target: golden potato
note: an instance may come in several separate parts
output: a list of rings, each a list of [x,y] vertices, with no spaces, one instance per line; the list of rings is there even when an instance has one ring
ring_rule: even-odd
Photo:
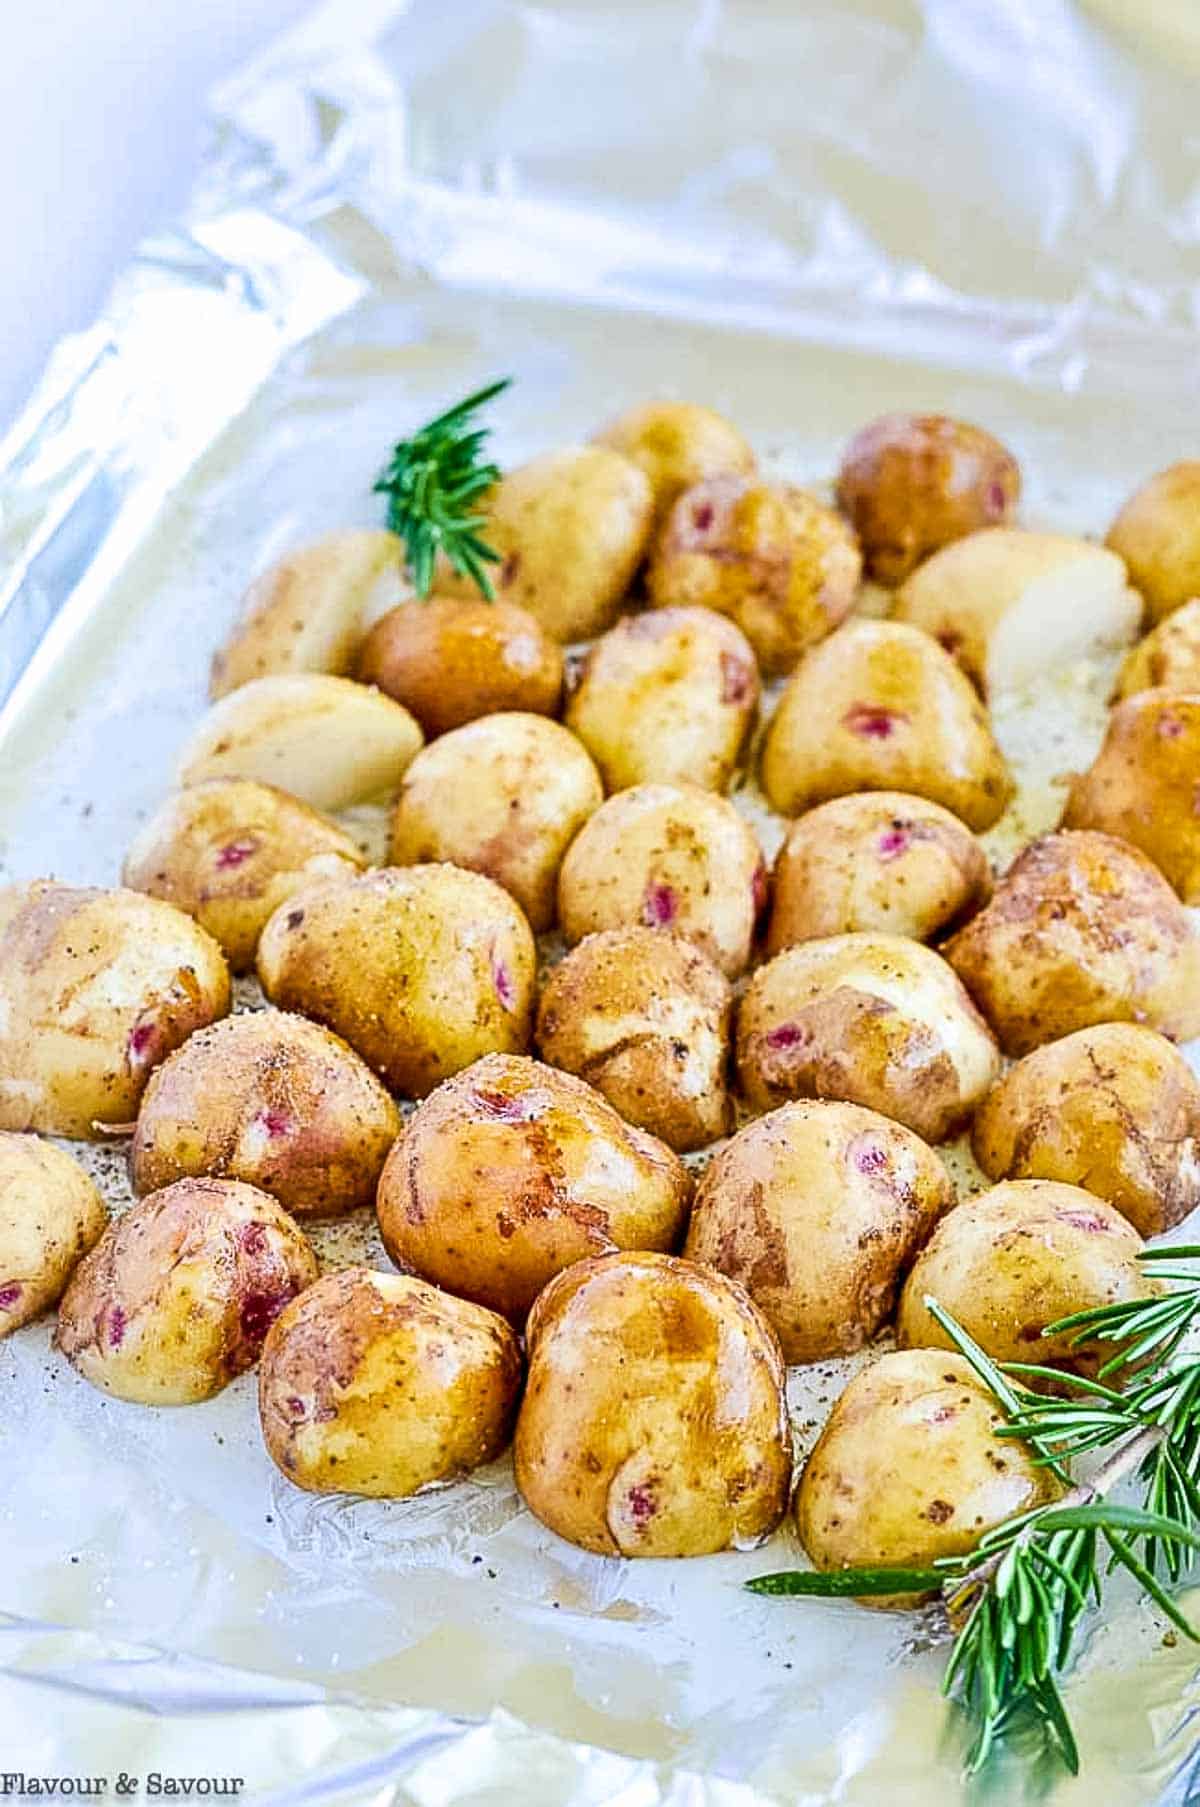
[[[883,584],[898,585],[926,556],[974,531],[1007,522],[1015,513],[1021,490],[1020,468],[1011,453],[985,429],[941,415],[896,413],[878,418],[859,431],[845,450],[837,478],[837,498],[860,538],[869,575]]]
[[[81,1166],[64,1151],[31,1135],[0,1132],[0,1340],[30,1321],[59,1300],[78,1261],[92,1248],[106,1227],[109,1213],[97,1188]]]
[[[692,1187],[686,1167],[666,1145],[623,1121],[601,1095],[579,1079],[529,1059],[494,1054],[443,1084],[415,1111],[383,1169],[376,1206],[385,1248],[399,1267],[520,1322],[542,1288],[559,1270],[584,1257],[624,1249],[670,1250],[681,1236]]]
[[[185,1179],[143,1199],[113,1223],[77,1267],[60,1305],[55,1345],[88,1382],[120,1399],[151,1405],[190,1404],[210,1398],[257,1362],[266,1333],[286,1304],[317,1279],[317,1259],[301,1230],[274,1199],[253,1187],[225,1179]]]
[[[630,408],[593,436],[594,443],[605,445],[623,454],[642,469],[652,485],[655,524],[659,524],[681,493],[704,479],[730,473],[750,476],[756,468],[755,454],[737,429],[717,412],[705,406],[662,400]]]
[[[571,945],[592,932],[640,923],[653,928],[666,928],[698,945],[731,978],[744,970],[749,960],[756,924],[766,902],[766,867],[754,832],[728,801],[690,785],[644,784],[615,794],[592,816],[570,846],[559,874],[558,909],[560,927]]]
[[[990,903],[948,942],[943,951],[988,1020],[1006,1053],[1017,1056],[1073,1031],[1106,1021],[1136,1021],[1181,1041],[1200,1033],[1200,936],[1161,873],[1144,854],[1109,835],[1083,829],[1046,835],[1027,846],[1003,876]]]
[[[344,1038],[396,1093],[419,1098],[451,1074],[491,1051],[519,1052],[529,1045],[537,956],[529,924],[509,895],[487,878],[446,864],[374,871],[354,879],[322,882],[298,893],[269,920],[258,945],[258,974],[270,1002],[316,1019]]]
[[[1065,828],[1099,830],[1134,845],[1156,863],[1187,905],[1200,903],[1200,692],[1189,695],[1155,689],[1140,692],[1117,705],[1110,714],[1104,742],[1090,769],[1073,780],[1062,822]]]
[[[552,969],[540,1000],[536,1036],[544,1060],[594,1085],[627,1121],[649,1131],[680,1153],[703,1147],[730,1131],[733,1109],[726,1082],[732,1008],[732,990],[717,966],[698,947],[668,932],[635,925],[588,935]]]
[[[857,619],[807,655],[785,689],[767,732],[762,757],[762,782],[770,803],[781,814],[794,816],[826,800],[856,791],[886,789],[905,790],[940,804],[978,832],[995,824],[1012,794],[1012,781],[981,701],[953,659],[932,638],[910,624]]]
[[[249,780],[212,778],[170,796],[137,835],[126,856],[121,879],[128,888],[165,900],[194,918],[218,942],[234,973],[252,969],[260,931],[274,910],[304,884],[316,878],[359,872],[367,863],[354,841],[335,823],[288,793]]]
[[[592,759],[577,739],[561,725],[536,714],[498,713],[475,720],[442,736],[419,754],[404,776],[392,819],[391,860],[396,867],[443,860],[483,874],[504,887],[520,904],[536,933],[550,928],[555,921],[558,874],[565,852],[581,827],[604,800],[603,786]]]
[[[1131,581],[1143,595],[1150,623],[1155,624],[1200,593],[1200,461],[1184,461],[1169,467],[1148,480],[1123,506],[1109,530],[1105,544],[1125,561]]]
[[[431,738],[477,718],[497,711],[520,711],[551,716],[557,714],[563,683],[563,653],[531,613],[508,602],[431,595],[427,600],[412,600],[390,611],[371,629],[360,651],[356,675],[406,707]]]
[[[302,1489],[390,1498],[405,1497],[435,1483],[450,1481],[497,1457],[508,1441],[520,1387],[522,1366],[516,1335],[502,1318],[407,1275],[384,1273],[360,1266],[325,1275],[280,1313],[267,1336],[259,1372],[259,1411],[266,1449],[283,1474]]]
[[[1200,693],[1200,596],[1185,603],[1164,619],[1126,654],[1118,678],[1115,699],[1120,700],[1150,688],[1163,688],[1178,692]]]
[[[769,1535],[786,1511],[791,1473],[791,1443],[784,1394],[784,1367],[774,1335],[742,1289],[714,1271],[664,1255],[637,1253],[590,1259],[559,1275],[539,1298],[528,1327],[529,1377],[514,1444],[516,1484],[532,1512],[556,1534],[596,1554],[655,1557],[704,1555],[732,1547],[743,1549]]]
[[[854,933],[805,942],[780,952],[754,974],[741,1001],[737,1025],[737,1070],[746,1099],[758,1110],[768,1110],[792,1098],[839,1099],[865,1106],[903,1123],[929,1142],[941,1142],[960,1130],[1000,1070],[999,1054],[990,1031],[950,967],[931,949],[903,937],[872,933]]]
[[[194,1031],[227,1014],[230,1003],[230,974],[216,942],[188,916],[164,903],[132,891],[72,887],[47,880],[0,888],[0,1130],[36,1130],[84,1139],[94,1134],[96,1124],[131,1123],[151,1069]]]
[[[852,1103],[789,1103],[746,1126],[712,1158],[697,1189],[684,1255],[740,1281],[777,1334],[786,1362],[809,1362],[858,1350],[872,1339],[891,1315],[901,1276],[955,1196],[939,1157],[917,1136],[897,1123]]]

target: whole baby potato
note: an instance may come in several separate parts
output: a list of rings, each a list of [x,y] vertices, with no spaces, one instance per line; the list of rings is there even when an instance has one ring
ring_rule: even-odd
[[[1200,596],[1185,603],[1165,618],[1127,653],[1119,673],[1116,694],[1117,701],[1153,687],[1177,692],[1200,693]]]
[[[76,1269],[60,1305],[55,1345],[88,1382],[120,1399],[151,1405],[189,1404],[208,1399],[257,1362],[267,1330],[286,1305],[318,1277],[316,1257],[301,1230],[274,1199],[254,1187],[223,1179],[183,1179],[139,1202],[110,1226]]]
[[[657,1253],[635,1253],[586,1260],[559,1275],[540,1297],[528,1325],[529,1374],[514,1445],[516,1485],[533,1513],[559,1536],[597,1554],[654,1557],[704,1555],[732,1547],[743,1549],[769,1535],[786,1511],[791,1474],[791,1444],[784,1392],[784,1368],[775,1337],[742,1288],[710,1269]]]
[[[215,940],[180,910],[132,891],[73,887],[49,881],[0,887],[0,1129],[28,1130],[81,1138],[96,1134],[96,1125],[131,1123],[151,1069],[196,1030],[227,1014],[230,1004],[230,974]]]
[[[565,727],[534,714],[502,713],[486,716],[443,735],[419,754],[405,773],[392,820],[390,856],[395,867],[443,860],[484,874],[504,887],[522,907],[535,933],[549,929],[555,920],[558,876],[565,852],[581,827],[604,800],[603,786],[589,753]]]
[[[196,1034],[156,1069],[144,1094],[131,1147],[130,1166],[135,1192],[144,1196],[185,1177],[211,1176],[242,1181],[268,1192],[295,1215],[332,1215],[371,1203],[386,1155],[401,1130],[401,1114],[377,1078],[347,1044],[321,1026],[302,1017],[271,1010],[238,1014]]]
[[[267,1336],[259,1372],[259,1417],[268,1454],[287,1478],[307,1491],[398,1498],[458,1477],[498,1456],[508,1441],[523,1369],[516,1335],[502,1318],[412,1277],[357,1266],[323,1276],[281,1312]]]
[[[1123,506],[1109,530],[1105,544],[1125,561],[1130,580],[1143,595],[1150,623],[1154,625],[1200,593],[1200,461],[1192,460],[1174,464],[1149,479]]]
[[[623,1121],[601,1095],[579,1079],[528,1059],[494,1054],[441,1085],[414,1113],[383,1168],[376,1206],[384,1245],[397,1266],[520,1322],[544,1285],[562,1268],[585,1257],[630,1248],[670,1250],[681,1236],[692,1187],[686,1167],[666,1145]]]
[[[656,525],[660,522],[681,493],[706,478],[732,473],[748,476],[754,473],[756,463],[753,451],[733,425],[709,407],[682,402],[654,401],[628,409],[595,435],[593,441],[619,451],[642,469],[652,485]]]
[[[498,711],[520,711],[551,716],[557,714],[563,683],[563,657],[559,647],[530,612],[506,601],[435,596],[411,601],[396,607],[375,624],[361,647],[356,675],[406,707],[431,738],[477,718]]]
[[[734,623],[706,608],[662,608],[623,619],[591,648],[567,708],[566,723],[593,755],[608,790],[617,791],[650,781],[689,783],[715,791],[727,790],[754,720],[759,694],[759,677],[751,647]]]
[[[59,1300],[78,1261],[94,1246],[106,1227],[109,1216],[100,1192],[78,1162],[54,1145],[30,1135],[0,1132],[0,1339],[29,1322]]]
[[[776,955],[754,974],[740,1004],[737,1027],[737,1069],[745,1096],[756,1109],[767,1110],[792,1098],[834,1098],[858,1104],[901,1122],[929,1142],[942,1142],[959,1131],[1000,1071],[999,1053],[987,1026],[949,966],[932,949],[897,935],[854,933],[801,943]]]
[[[1063,827],[1102,831],[1131,844],[1152,859],[1188,905],[1200,904],[1200,791],[1200,691],[1187,695],[1157,689],[1142,691],[1119,703],[1110,713],[1104,742],[1090,769],[1073,780],[1063,818]]]
[[[786,1105],[746,1126],[711,1159],[698,1188],[684,1251],[688,1258],[717,1269],[743,1285],[778,1336],[787,1363],[810,1362],[859,1350],[877,1334],[892,1312],[901,1276],[941,1216],[954,1204],[954,1191],[939,1158],[919,1137],[896,1122],[853,1104],[804,1102]]]
[[[874,420],[856,434],[843,455],[837,481],[837,500],[861,539],[868,575],[883,584],[898,585],[926,556],[974,531],[1007,522],[1016,511],[1021,489],[1020,469],[1013,455],[985,429],[943,415],[892,413]]]
[[[128,888],[160,898],[193,917],[219,943],[234,973],[252,969],[260,931],[277,906],[311,879],[358,872],[367,864],[355,842],[331,820],[287,793],[248,779],[213,779],[196,784],[169,797],[137,835],[126,856],[121,877]]]
[[[726,1082],[733,996],[728,981],[708,956],[691,943],[664,931],[634,925],[588,935],[551,970],[538,1008],[537,1041],[544,1060],[594,1085],[625,1120],[651,1132],[680,1153],[697,1149],[727,1134],[732,1125],[732,1104]]]
[[[322,1022],[351,1045],[395,1093],[420,1098],[447,1077],[490,1051],[519,1052],[529,1045],[537,954],[528,921],[507,893],[482,875],[443,864],[373,871],[354,879],[324,881],[294,895],[269,921],[260,940],[257,965],[263,988],[272,1003]]]

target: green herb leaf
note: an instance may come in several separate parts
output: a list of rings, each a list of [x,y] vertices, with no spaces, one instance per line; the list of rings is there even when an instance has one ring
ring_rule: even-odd
[[[892,1568],[888,1569],[848,1569],[825,1571],[786,1571],[764,1574],[745,1583],[747,1590],[760,1595],[836,1597],[847,1597],[926,1592],[941,1587],[945,1576],[937,1569]]]

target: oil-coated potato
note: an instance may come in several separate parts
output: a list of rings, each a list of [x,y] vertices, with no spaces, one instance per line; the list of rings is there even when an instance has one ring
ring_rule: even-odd
[[[559,1275],[540,1297],[528,1325],[529,1375],[514,1446],[516,1482],[531,1511],[557,1534],[593,1553],[627,1556],[682,1557],[746,1547],[770,1534],[786,1511],[791,1472],[791,1444],[783,1389],[784,1368],[776,1339],[742,1288],[715,1272],[668,1256],[640,1253],[588,1260]]]
[[[698,1187],[684,1252],[690,1259],[715,1268],[741,1283],[776,1332],[788,1363],[813,1361],[857,1350],[872,1339],[891,1315],[901,1275],[954,1199],[953,1187],[937,1156],[919,1137],[897,1123],[854,1104],[801,1102],[786,1105],[746,1126],[713,1157]]]
[[[76,888],[50,881],[0,887],[0,1128],[88,1138],[97,1124],[131,1123],[151,1069],[194,1031],[227,1014],[230,1003],[230,974],[216,942],[189,917],[167,904],[132,891]]]
[[[692,1186],[686,1167],[667,1146],[622,1120],[601,1095],[578,1079],[532,1060],[498,1055],[483,1059],[438,1088],[415,1112],[384,1166],[376,1208],[384,1244],[396,1265],[520,1322],[542,1288],[559,1270],[587,1256],[634,1248],[668,1251],[682,1233]]]
[[[1099,830],[1132,844],[1154,861],[1187,905],[1200,904],[1200,790],[1200,691],[1185,695],[1157,689],[1142,691],[1118,704],[1111,712],[1103,745],[1091,767],[1073,781],[1062,823],[1067,828]]]
[[[429,1485],[452,1480],[497,1457],[508,1441],[521,1381],[521,1358],[516,1336],[503,1318],[412,1277],[354,1267],[324,1276],[280,1313],[267,1336],[259,1372],[259,1411],[266,1448],[282,1473],[299,1487],[315,1492],[343,1492],[376,1497],[406,1497]]]
[[[1017,461],[997,439],[981,428],[945,416],[896,413],[877,418],[855,436],[844,453],[837,481],[837,499],[861,539],[868,574],[882,584],[897,585],[927,556],[964,535],[1011,520],[1019,501],[1021,482]]]
[[[391,859],[396,867],[442,860],[482,873],[504,887],[519,902],[535,932],[547,930],[555,921],[558,874],[566,850],[582,826],[603,801],[603,786],[593,761],[579,741],[562,725],[535,714],[502,713],[486,716],[443,735],[419,754],[405,773],[392,820]]]
[[[726,1084],[733,993],[721,970],[698,947],[670,933],[637,925],[588,935],[552,969],[540,1000],[536,1037],[544,1060],[595,1085],[626,1121],[648,1130],[680,1153],[700,1148],[728,1133],[732,1123],[732,1104]]]
[[[1200,461],[1185,461],[1173,465],[1148,480],[1124,505],[1109,530],[1105,543],[1125,561],[1131,581],[1144,597],[1149,621],[1155,624],[1200,593]]]
[[[737,976],[749,961],[755,926],[766,902],[766,867],[752,830],[729,801],[692,786],[645,784],[615,794],[592,816],[571,845],[560,869],[558,919],[569,944],[597,931],[636,924],[669,929],[700,946],[729,977]]]
[[[37,1317],[41,1312],[58,1301],[79,1259],[92,1248],[106,1227],[109,1215],[98,1189],[80,1165],[64,1151],[31,1135],[0,1132],[0,1339]]]
[[[1126,654],[1119,675],[1115,694],[1118,700],[1152,688],[1163,688],[1177,692],[1200,693],[1200,596],[1185,603],[1164,619]]]
[[[496,711],[521,711],[551,716],[557,714],[563,683],[562,650],[528,611],[505,601],[437,596],[405,603],[386,614],[368,633],[357,662],[357,676],[407,707],[430,738]]]
[[[234,973],[252,968],[260,932],[273,911],[295,891],[315,878],[359,872],[367,863],[355,842],[335,823],[288,793],[246,779],[214,779],[200,782],[169,797],[137,835],[126,856],[121,877],[128,888],[165,900],[194,918],[219,943]]]
[[[804,943],[781,951],[754,974],[742,1000],[737,1022],[737,1069],[746,1098],[759,1110],[768,1110],[792,1098],[831,1098],[859,1104],[901,1122],[931,1143],[958,1132],[999,1072],[999,1054],[989,1030],[950,967],[932,950],[905,937],[857,932]]]
[[[1145,854],[1105,833],[1079,830],[1045,835],[1025,848],[1000,881],[991,902],[947,943],[943,952],[987,1018],[1006,1053],[1018,1056],[1058,1037],[1104,1021],[1136,1021],[1181,1041],[1200,1034],[1200,937],[1166,880]]]
[[[76,1269],[60,1305],[55,1345],[87,1381],[120,1399],[151,1405],[189,1404],[208,1399],[257,1362],[267,1330],[286,1305],[318,1277],[316,1257],[302,1231],[274,1199],[253,1187],[225,1179],[185,1179],[140,1201],[111,1225]]]
[[[214,1176],[242,1181],[268,1192],[295,1215],[333,1215],[372,1202],[384,1160],[401,1127],[400,1112],[373,1073],[344,1041],[306,1018],[271,1010],[238,1014],[194,1035],[154,1071],[142,1101],[129,1159],[134,1189],[143,1196],[185,1177]]]
[[[735,427],[717,412],[702,405],[656,400],[627,410],[595,435],[594,443],[610,446],[642,468],[652,486],[656,525],[660,522],[682,492],[705,479],[727,473],[750,476],[757,466],[753,451]]]
[[[918,794],[944,806],[977,832],[994,825],[1010,798],[1013,783],[980,699],[950,655],[923,631],[898,621],[854,620],[806,656],[785,689],[767,732],[762,759],[762,784],[774,809],[792,817],[830,798],[862,790],[895,789]]]
[[[529,924],[510,896],[486,877],[447,864],[374,871],[352,880],[327,881],[298,893],[269,920],[259,943],[258,974],[268,998],[282,1009],[299,1011],[334,1030],[358,1052],[395,1093],[421,1098],[442,1080],[488,1052],[522,1052],[530,1039],[537,954]]]

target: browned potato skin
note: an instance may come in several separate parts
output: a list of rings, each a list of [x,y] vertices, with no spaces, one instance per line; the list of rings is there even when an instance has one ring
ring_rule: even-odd
[[[1065,828],[1100,830],[1132,844],[1153,860],[1188,906],[1200,903],[1200,817],[1197,813],[1197,780],[1200,773],[1200,690],[1190,695],[1155,689],[1141,692],[1118,704],[1110,714],[1105,740],[1091,768],[1073,781],[1062,821]]]
[[[532,1060],[496,1054],[484,1059],[438,1088],[412,1116],[386,1162],[378,1189],[377,1210],[384,1245],[397,1265],[520,1323],[545,1283],[564,1267],[587,1256],[628,1248],[671,1249],[682,1233],[691,1193],[691,1178],[679,1158],[661,1142],[623,1121],[602,1096],[579,1079]]]
[[[379,869],[348,881],[327,881],[297,894],[271,918],[259,943],[258,974],[269,1000],[284,1010],[297,1010],[338,1033],[382,1078],[392,1093],[421,1098],[447,1077],[490,1051],[521,1052],[531,1039],[537,952],[527,920],[506,892],[481,875],[447,865]]]
[[[1181,904],[1160,872],[1143,853],[1108,834],[1083,830],[1058,832],[1035,840],[1020,854],[998,884],[992,901],[948,942],[943,951],[988,1020],[1005,1052],[1016,1057],[1059,1037],[1104,1021],[1136,1021],[1183,1042],[1200,1033],[1200,940]]]
[[[705,479],[727,473],[751,476],[757,467],[754,453],[737,429],[716,411],[700,405],[666,401],[654,401],[629,409],[594,436],[594,443],[606,445],[626,456],[643,470],[652,485],[656,527],[682,492]]]
[[[155,1070],[142,1101],[129,1158],[133,1185],[139,1195],[157,1191],[179,1179],[206,1175],[243,1181],[269,1193],[295,1215],[334,1215],[371,1203],[384,1161],[401,1128],[400,1112],[373,1073],[344,1041],[306,1018],[271,1010],[239,1014],[196,1034]]]
[[[96,1243],[108,1223],[107,1207],[92,1180],[73,1158],[55,1146],[30,1135],[0,1132],[0,1341],[58,1301],[78,1261]]]
[[[138,835],[125,858],[122,877],[126,887],[162,899],[194,918],[220,945],[234,973],[252,969],[260,931],[277,906],[311,879],[360,871],[367,863],[355,842],[329,818],[285,792],[250,780],[213,778],[168,797]]]
[[[514,1443],[516,1484],[534,1514],[560,1536],[596,1554],[651,1557],[704,1555],[764,1538],[776,1527],[786,1509],[791,1473],[791,1443],[783,1390],[785,1375],[777,1340],[742,1288],[711,1270],[665,1255],[638,1253],[586,1260],[559,1275],[538,1299],[528,1325],[529,1376]]]
[[[1148,480],[1123,506],[1109,530],[1105,544],[1125,560],[1131,583],[1143,594],[1150,623],[1154,625],[1200,593],[1200,459],[1174,464]]]
[[[940,1160],[920,1138],[894,1121],[849,1103],[790,1103],[746,1126],[713,1157],[698,1187],[684,1254],[741,1282],[777,1334],[787,1363],[809,1362],[858,1350],[874,1337],[892,1313],[900,1277],[941,1216],[954,1204],[954,1191]]]
[[[706,480],[683,493],[672,507],[652,550],[645,579],[652,606],[700,605],[730,617],[747,638],[766,674],[789,672],[806,649],[823,639],[844,619],[854,604],[861,576],[861,557],[856,540],[844,521],[803,489],[726,474]]]
[[[259,1372],[259,1412],[266,1449],[284,1475],[303,1490],[398,1498],[458,1477],[497,1457],[508,1442],[523,1369],[517,1339],[504,1319],[410,1276],[386,1273],[359,1266],[325,1275],[280,1313],[267,1336]]]
[[[626,1121],[652,1133],[680,1153],[700,1148],[729,1133],[734,1112],[726,1081],[732,1009],[732,989],[720,970],[697,946],[667,932],[635,925],[587,936],[552,969],[539,1004],[536,1039],[544,1060],[594,1085]]]
[[[1118,701],[1148,689],[1161,688],[1179,692],[1200,693],[1200,596],[1186,602],[1165,618],[1126,655],[1119,674],[1115,696]]]
[[[860,430],[845,450],[837,481],[837,500],[859,535],[869,576],[885,585],[897,585],[926,557],[945,545],[979,529],[1009,522],[1015,514],[1022,486],[1017,461],[997,439],[979,427],[944,416],[897,413],[881,417]]]
[[[530,612],[509,602],[432,595],[427,600],[412,600],[393,609],[372,627],[358,655],[357,676],[407,707],[430,739],[495,711],[519,711],[554,716],[558,712],[563,682],[562,651]]]
[[[113,1223],[75,1270],[60,1307],[55,1345],[87,1381],[118,1398],[150,1405],[189,1404],[210,1398],[257,1361],[267,1329],[285,1306],[318,1277],[316,1257],[302,1232],[274,1198],[252,1187],[224,1179],[185,1179],[140,1201]]]
[[[805,940],[856,931],[882,931],[928,942],[987,902],[993,887],[986,854],[971,832],[955,815],[926,799],[896,791],[853,793],[818,806],[794,822],[775,860],[766,946],[769,955]]]
[[[1200,1085],[1184,1057],[1160,1035],[1134,1024],[1118,1023],[1086,1028],[1026,1055],[997,1082],[977,1112],[971,1135],[976,1161],[991,1180],[1043,1178],[1082,1187],[1115,1206],[1143,1237],[1158,1236],[1186,1218],[1200,1203]]]

